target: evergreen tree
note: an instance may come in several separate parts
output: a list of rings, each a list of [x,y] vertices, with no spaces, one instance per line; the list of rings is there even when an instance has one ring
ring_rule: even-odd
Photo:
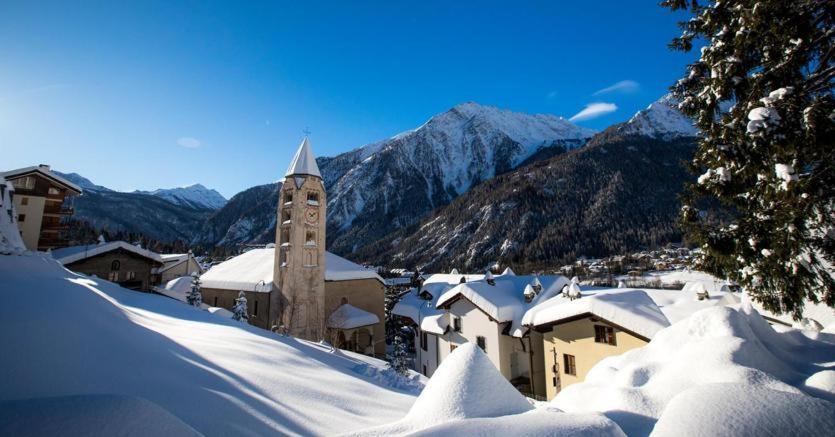
[[[702,174],[684,195],[681,219],[684,230],[704,250],[696,266],[719,276],[735,279],[771,312],[789,312],[799,320],[805,300],[835,305],[835,282],[831,273],[835,260],[835,220],[833,192],[835,185],[833,146],[835,103],[832,96],[835,5],[832,0],[666,0],[661,5],[676,10],[689,10],[694,18],[681,24],[683,33],[670,44],[672,48],[689,52],[695,43],[706,42],[699,60],[689,66],[687,74],[672,89],[682,111],[693,119],[703,134],[693,164],[694,169]]]
[[[408,374],[408,359],[407,347],[400,335],[394,336],[393,345],[393,350],[389,367],[395,370],[396,373],[404,376]]]
[[[198,308],[200,308],[202,304],[202,300],[201,285],[199,276],[196,272],[192,273],[191,288],[186,297],[188,304]]]
[[[235,301],[235,304],[233,308],[233,319],[240,322],[248,322],[248,318],[247,299],[246,299],[243,291],[240,291],[238,297]]]

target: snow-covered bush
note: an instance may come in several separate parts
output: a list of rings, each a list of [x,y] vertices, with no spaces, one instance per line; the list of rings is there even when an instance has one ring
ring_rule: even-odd
[[[235,304],[233,308],[233,319],[240,322],[244,323],[248,322],[248,315],[247,300],[245,296],[243,291],[240,291],[238,297],[235,301]]]
[[[201,284],[199,276],[197,273],[193,273],[192,276],[191,287],[186,297],[188,304],[198,308],[200,308],[202,304]]]
[[[407,375],[409,370],[408,364],[409,358],[407,352],[407,347],[400,335],[394,336],[393,345],[393,349],[389,366],[391,368],[399,375]]]

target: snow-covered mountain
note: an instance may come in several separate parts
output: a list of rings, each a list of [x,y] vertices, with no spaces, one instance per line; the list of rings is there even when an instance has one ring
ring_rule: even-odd
[[[184,187],[180,187],[168,189],[159,189],[151,191],[136,191],[143,194],[149,194],[163,198],[173,203],[188,206],[211,209],[218,209],[225,205],[227,201],[220,193],[213,189],[210,189],[198,183]]]
[[[663,243],[681,241],[681,232],[675,222],[681,204],[678,197],[685,182],[692,180],[692,175],[679,163],[691,160],[695,149],[695,130],[666,96],[625,122],[608,128],[590,139],[584,147],[524,166],[491,179],[464,193],[448,204],[426,214],[413,226],[404,227],[359,248],[350,255],[356,260],[376,265],[398,265],[438,271],[453,268],[481,269],[497,261],[525,271],[553,267],[553,263],[570,262],[578,255],[603,256]]]
[[[595,132],[577,126],[562,118],[551,115],[518,113],[470,102],[458,105],[445,112],[434,116],[421,126],[383,141],[373,143],[332,158],[322,158],[318,160],[328,191],[328,238],[331,249],[338,253],[350,252],[359,245],[369,243],[393,230],[412,224],[421,216],[435,208],[446,204],[475,185],[514,168],[536,153],[549,148],[572,149],[583,145]]]
[[[618,127],[618,133],[625,135],[639,135],[652,138],[667,140],[684,137],[696,137],[699,132],[690,119],[680,112],[677,108],[678,102],[669,94],[668,94],[637,113],[629,120]]]
[[[91,181],[85,177],[77,173],[64,173],[53,170],[51,170],[55,173],[60,176],[77,185],[87,192],[89,190],[103,192],[101,191],[107,192],[114,191],[104,186],[95,184]]]

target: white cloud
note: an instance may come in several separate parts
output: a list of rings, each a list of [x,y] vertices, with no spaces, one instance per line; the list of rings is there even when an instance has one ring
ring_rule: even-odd
[[[202,143],[198,140],[194,138],[190,137],[182,137],[177,140],[177,144],[183,147],[192,149],[199,148]]]
[[[576,121],[580,121],[592,119],[615,111],[618,109],[616,105],[612,103],[602,103],[593,103],[589,104],[582,110],[570,118],[569,120],[573,122]]]
[[[636,92],[640,89],[640,85],[636,81],[630,80],[623,80],[604,88],[597,91],[592,94],[597,95],[612,93],[631,93]]]

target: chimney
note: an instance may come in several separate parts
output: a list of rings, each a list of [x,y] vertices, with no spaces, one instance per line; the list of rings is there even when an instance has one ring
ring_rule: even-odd
[[[48,172],[50,171],[50,165],[46,164],[39,164],[39,168]]]

